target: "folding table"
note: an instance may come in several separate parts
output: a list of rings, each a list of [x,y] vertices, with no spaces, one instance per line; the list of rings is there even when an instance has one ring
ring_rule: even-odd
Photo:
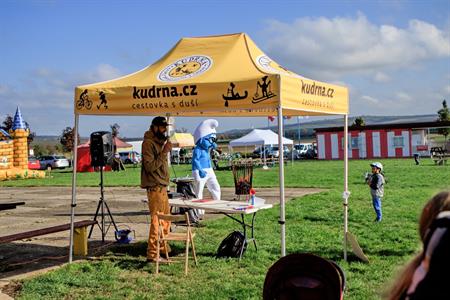
[[[261,198],[255,197],[255,205],[250,205],[249,203],[240,201],[219,200],[207,199],[191,199],[187,200],[180,198],[169,199],[169,205],[175,207],[182,207],[187,208],[202,209],[206,211],[221,213],[235,221],[242,226],[245,239],[247,243],[253,241],[256,252],[257,250],[256,239],[254,234],[255,218],[256,214],[259,210],[272,208],[273,204],[264,204],[264,200]],[[245,219],[245,215],[249,214],[252,214],[251,224],[248,224]],[[247,233],[247,228],[250,228],[252,237],[248,238]],[[242,245],[240,257],[242,257],[243,249],[245,244]],[[241,217],[241,220],[235,217],[238,213]]]

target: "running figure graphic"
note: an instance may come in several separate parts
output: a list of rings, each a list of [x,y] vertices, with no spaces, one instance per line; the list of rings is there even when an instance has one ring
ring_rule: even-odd
[[[99,93],[99,97],[101,101],[100,104],[97,105],[97,109],[100,109],[101,105],[103,105],[105,109],[108,109],[106,95],[103,91],[100,91]]]

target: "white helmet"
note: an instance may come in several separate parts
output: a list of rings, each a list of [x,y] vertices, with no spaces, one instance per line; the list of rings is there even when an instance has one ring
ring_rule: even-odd
[[[383,169],[383,165],[379,162],[374,162],[370,164],[371,167],[375,167],[381,170],[380,171],[384,170]]]

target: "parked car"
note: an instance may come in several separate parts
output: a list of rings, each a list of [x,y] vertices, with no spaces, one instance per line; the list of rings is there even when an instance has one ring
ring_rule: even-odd
[[[36,158],[33,156],[29,156],[28,159],[28,169],[35,170],[41,169],[40,168],[40,161]]]
[[[138,152],[134,151],[127,151],[123,152],[119,152],[119,156],[121,160],[124,164],[137,164],[141,162],[141,156]]]
[[[251,155],[255,158],[260,158],[264,157],[264,150],[265,152],[266,157],[270,148],[270,146],[265,146],[263,152],[263,146],[259,146],[253,151],[253,155]]]
[[[308,150],[313,149],[313,144],[311,143],[303,143],[301,144],[295,144],[294,147],[293,154],[295,159],[299,159],[306,156],[306,152],[307,154]]]
[[[268,157],[273,157],[278,158],[280,155],[279,147],[277,146],[272,146],[269,150],[267,154]],[[283,146],[283,155],[285,158],[288,154],[289,152],[289,150],[287,146]]]
[[[307,150],[304,156],[305,158],[309,159],[313,159],[317,158],[317,149],[316,145],[313,145],[313,147]]]
[[[43,156],[39,157],[40,164],[40,168],[45,170],[49,168],[53,169],[57,168],[58,169],[63,169],[70,166],[69,160],[65,157],[61,155],[46,155],[48,156]]]

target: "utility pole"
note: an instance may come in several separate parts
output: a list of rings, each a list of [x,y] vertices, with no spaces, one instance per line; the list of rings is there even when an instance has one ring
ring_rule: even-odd
[[[297,116],[298,132],[298,144],[300,144],[301,136],[301,132],[300,119],[305,118],[305,119],[309,117],[307,116],[303,117],[301,116]]]

